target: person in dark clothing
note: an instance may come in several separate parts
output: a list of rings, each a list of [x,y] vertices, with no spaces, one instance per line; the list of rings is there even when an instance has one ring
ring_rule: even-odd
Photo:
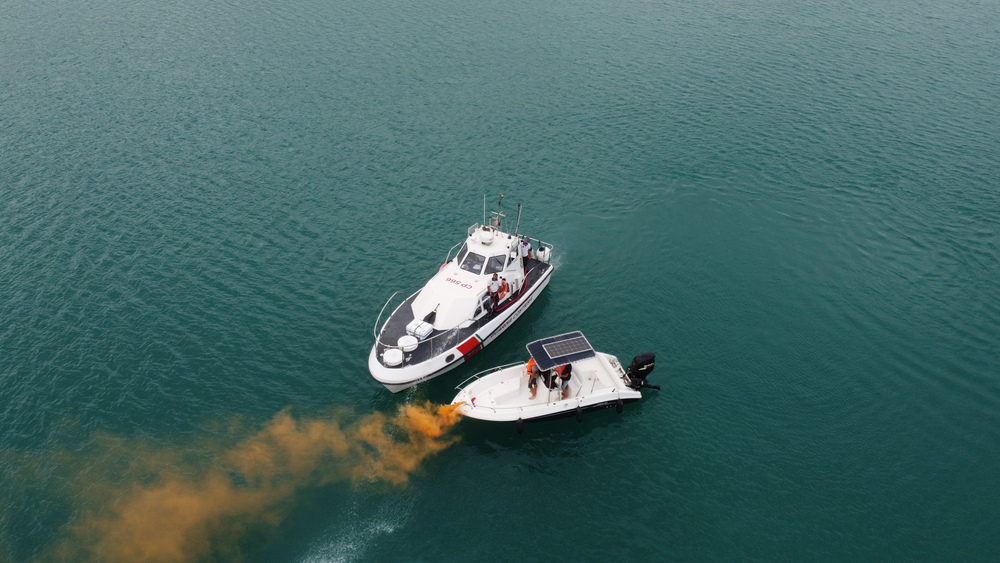
[[[529,239],[526,237],[522,239],[522,240],[518,247],[519,256],[521,257],[522,265],[525,273],[527,273],[528,267],[528,262],[531,258],[532,250]]]
[[[498,274],[494,273],[491,280],[489,281],[488,288],[489,293],[492,298],[492,301],[494,309],[498,303],[498,293],[501,286],[501,282],[498,278]]]
[[[572,368],[571,364],[566,364],[566,365],[556,369],[559,378],[560,386],[562,390],[562,399],[567,399],[570,391],[569,385],[572,375]]]

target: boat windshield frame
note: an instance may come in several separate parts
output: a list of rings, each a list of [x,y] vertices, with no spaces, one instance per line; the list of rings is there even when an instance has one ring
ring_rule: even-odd
[[[469,251],[467,242],[463,243],[462,242],[462,246],[456,256],[455,261],[456,264],[461,264],[464,259]]]
[[[499,254],[498,255],[494,255],[487,258],[485,267],[483,273],[485,275],[491,275],[495,273],[499,274],[503,272],[506,265],[507,254]],[[499,265],[496,264],[497,260],[499,260]]]
[[[464,260],[458,265],[461,269],[475,275],[481,275],[483,268],[487,261],[487,257],[478,253],[472,251],[468,251]],[[479,259],[477,264],[473,256]]]

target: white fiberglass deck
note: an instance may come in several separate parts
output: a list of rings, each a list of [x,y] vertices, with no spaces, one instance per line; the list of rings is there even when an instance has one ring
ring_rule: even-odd
[[[608,406],[618,401],[629,402],[639,399],[642,395],[626,385],[624,371],[616,357],[607,354],[597,353],[589,357],[573,362],[568,396],[563,400],[561,388],[548,389],[539,381],[535,398],[531,400],[526,365],[522,363],[504,366],[491,373],[473,377],[451,403],[465,402],[458,409],[463,415],[484,420],[499,421],[515,421],[519,419],[549,418],[572,413],[579,408],[586,410]]]

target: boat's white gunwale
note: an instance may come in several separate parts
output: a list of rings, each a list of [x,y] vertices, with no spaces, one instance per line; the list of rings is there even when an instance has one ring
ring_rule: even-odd
[[[574,364],[574,373],[587,373],[596,366],[602,369],[593,370],[593,377],[580,380],[576,396],[561,400],[561,392],[557,389],[551,390],[544,388],[538,388],[539,396],[531,403],[527,398],[527,379],[523,362],[491,372],[462,387],[452,404],[464,402],[457,410],[467,417],[496,422],[547,418],[570,414],[579,409],[586,410],[614,404],[620,400],[624,403],[641,399],[641,393],[631,388],[625,383],[623,370],[614,366],[621,366],[616,357],[598,352],[596,358],[588,358]],[[497,388],[514,382],[520,396],[509,404],[498,404],[491,393]],[[590,392],[585,392],[586,383],[596,380],[605,385]],[[559,399],[538,401],[543,392]]]
[[[458,350],[467,340],[417,364],[408,366],[389,368],[382,365],[377,356],[377,345],[372,347],[369,356],[368,366],[370,375],[377,381],[396,393],[442,374],[460,365],[473,356],[466,357]],[[479,348],[484,347],[490,343],[512,324],[533,302],[549,282],[554,268],[549,267],[541,276],[537,283],[527,289],[525,295],[520,298],[515,306],[503,312],[472,335],[480,340]],[[455,354],[451,363],[445,361],[449,354]]]

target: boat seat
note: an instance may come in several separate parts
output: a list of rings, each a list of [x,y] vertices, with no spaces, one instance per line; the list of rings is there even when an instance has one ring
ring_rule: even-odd
[[[512,402],[520,402],[521,396],[526,394],[526,378],[518,376],[516,379],[512,378],[506,381],[511,384],[500,387],[495,387],[489,391],[489,396],[494,405],[501,405]]]
[[[574,372],[570,382],[569,388],[570,392],[567,398],[574,398],[580,395],[588,385],[587,379],[590,374],[586,372],[582,373]]]
[[[592,394],[596,388],[605,386],[603,382],[599,381],[599,376],[596,370],[590,369],[585,371],[575,372],[571,381],[570,388],[570,398],[579,396],[582,393]]]

